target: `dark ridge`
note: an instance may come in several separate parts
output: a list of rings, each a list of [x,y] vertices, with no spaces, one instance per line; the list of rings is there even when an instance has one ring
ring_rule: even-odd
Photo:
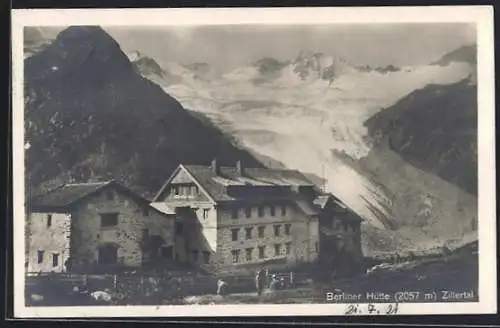
[[[240,159],[250,166],[259,167],[263,166],[254,156],[236,146],[214,126],[193,116],[181,106],[179,102],[167,94],[157,85],[139,75],[115,40],[99,27],[71,27],[61,32],[53,43],[40,52],[25,60],[25,135],[31,146],[26,153],[26,169],[33,187],[48,186],[64,182],[69,179],[79,182],[103,179],[115,179],[147,196],[155,192],[180,162],[186,164],[209,165],[215,157],[224,165],[233,165]]]

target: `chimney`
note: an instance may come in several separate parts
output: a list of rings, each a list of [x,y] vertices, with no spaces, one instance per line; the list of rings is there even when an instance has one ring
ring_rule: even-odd
[[[236,171],[238,176],[243,176],[244,172],[244,168],[241,161],[239,159],[236,163]]]
[[[213,159],[212,162],[211,166],[212,170],[212,171],[216,176],[219,172],[219,167],[217,163],[217,159]]]

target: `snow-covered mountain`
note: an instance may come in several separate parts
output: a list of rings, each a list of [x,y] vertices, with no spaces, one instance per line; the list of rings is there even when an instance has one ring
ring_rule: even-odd
[[[326,178],[329,189],[367,220],[366,229],[369,235],[367,248],[379,248],[381,241],[391,247],[426,247],[427,240],[421,235],[417,238],[409,221],[413,214],[408,213],[406,218],[394,217],[390,210],[401,185],[411,189],[411,183],[406,184],[405,171],[409,173],[408,178],[415,179],[419,174],[411,164],[397,160],[389,155],[383,158],[398,163],[399,179],[405,180],[404,184],[393,185],[370,175],[372,173],[350,164],[345,158],[357,161],[368,158],[373,148],[373,142],[364,124],[368,119],[383,109],[391,106],[407,95],[430,84],[441,85],[450,85],[466,78],[475,72],[475,65],[461,60],[447,60],[446,64],[397,67],[390,65],[383,67],[356,66],[339,57],[310,51],[303,51],[294,59],[284,62],[271,58],[265,58],[220,76],[214,74],[211,79],[194,79],[192,68],[179,65],[186,70],[175,83],[158,83],[185,107],[206,115],[220,128],[234,137],[243,146],[282,163],[289,167]],[[450,202],[454,202],[454,185],[437,189],[443,192],[436,197],[451,197]],[[446,183],[433,175],[423,179],[431,184]],[[424,186],[419,186],[413,195],[419,199],[424,196],[420,193]],[[408,207],[421,211],[417,200]],[[393,226],[398,226],[399,232],[395,232]],[[409,229],[412,233],[400,233]],[[403,203],[409,200],[395,200]],[[394,186],[391,191],[387,186]]]
[[[173,62],[168,62],[161,65],[153,58],[138,51],[134,51],[127,55],[129,59],[134,65],[137,72],[163,87],[174,85],[188,85],[191,87],[198,87],[207,81],[211,81],[218,78],[217,74],[207,63],[193,63],[186,65]]]
[[[49,36],[45,35],[42,29],[35,27],[25,27],[23,32],[24,44],[24,57],[25,59],[37,53],[47,47],[54,40]]]

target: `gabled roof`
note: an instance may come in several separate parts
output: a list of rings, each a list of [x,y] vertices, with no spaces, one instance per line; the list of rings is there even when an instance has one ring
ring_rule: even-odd
[[[245,168],[243,175],[238,174],[237,167],[220,167],[216,175],[210,166],[188,165],[180,165],[168,179],[154,198],[153,203],[155,207],[162,206],[158,202],[165,189],[180,170],[184,170],[207,196],[212,202],[217,203],[240,200],[243,201],[256,201],[260,202],[271,199],[276,200],[281,199],[295,202],[298,207],[308,215],[319,215],[319,210],[309,201],[305,200],[303,196],[291,190],[291,187],[314,187],[315,185],[301,173],[295,170],[256,168]],[[167,206],[160,209],[167,213],[174,211]],[[238,192],[230,188],[234,187],[239,188]]]
[[[357,221],[363,221],[363,219],[358,215],[348,206],[338,198],[331,193],[324,193],[319,195],[314,199],[313,203],[323,211],[327,210],[328,204],[334,204],[336,208],[340,208],[352,214],[352,215],[348,216],[344,216],[344,219],[348,220]]]
[[[191,173],[184,165],[180,164],[173,172],[163,185],[158,192],[154,197],[152,201],[153,203],[158,201],[161,196],[165,190],[166,188],[175,176],[182,170],[188,174],[193,180],[194,183],[199,187],[202,192],[206,194],[210,201],[214,203],[216,202],[213,198],[212,196],[198,180]]]
[[[142,206],[147,207],[165,216],[166,214],[151,206],[148,200],[147,200],[123,185],[113,180],[112,181],[84,183],[70,183],[62,185],[45,193],[32,197],[30,201],[30,210],[35,211],[60,211],[62,212],[69,211],[71,207],[100,191],[110,188],[132,199]]]
[[[228,187],[235,186],[266,187],[275,187],[314,186],[314,184],[310,181],[300,172],[293,170],[258,168],[245,168],[242,176],[238,175],[236,167],[221,167],[216,175],[210,167],[189,165],[185,167],[198,182],[211,196],[216,202],[225,201],[230,201],[238,199],[228,193]]]
[[[92,194],[112,184],[112,181],[107,181],[105,182],[64,184],[43,194],[35,196],[31,199],[31,207],[35,208],[38,207],[54,207],[63,208],[68,207],[79,200]]]

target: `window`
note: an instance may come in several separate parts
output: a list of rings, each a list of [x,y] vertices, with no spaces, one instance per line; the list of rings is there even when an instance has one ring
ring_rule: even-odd
[[[191,188],[191,193],[194,197],[195,196],[199,194],[198,187],[195,185],[194,184]]]
[[[39,264],[43,263],[44,255],[44,250],[38,250],[37,253],[37,260],[38,264]]]
[[[275,216],[275,207],[274,206],[270,206],[270,214],[271,216]]]
[[[253,248],[247,248],[246,251],[246,261],[252,261],[252,258]]]
[[[117,262],[117,248],[118,247],[113,244],[106,244],[108,245],[103,245],[99,247],[98,252],[98,263],[101,265],[116,264]]]
[[[286,216],[286,205],[282,205],[281,208],[281,214],[282,216]]]
[[[274,225],[274,234],[277,238],[278,237],[281,235],[281,226],[279,225]]]
[[[206,264],[208,264],[210,260],[210,253],[208,251],[204,251],[202,252],[203,254],[203,262]]]
[[[239,260],[240,250],[233,250],[231,251],[232,257],[232,262],[235,263],[239,262]]]
[[[167,259],[172,259],[173,257],[173,247],[171,246],[162,246],[160,249],[160,253],[162,258]]]
[[[291,242],[287,242],[286,244],[285,242],[285,250],[287,255],[289,255],[291,252]]]
[[[179,196],[180,195],[179,190],[180,192],[179,188],[180,187],[176,185],[174,186],[173,187],[173,192],[175,196]]]
[[[232,209],[232,217],[233,219],[237,219],[238,217],[238,209]]]
[[[193,262],[197,262],[198,260],[198,252],[197,250],[193,250],[192,252],[192,256]]]
[[[316,241],[314,245],[315,247],[315,252],[319,252],[319,243],[317,242]]]
[[[258,209],[258,215],[259,217],[263,217],[264,215],[264,208],[261,206],[259,206]]]
[[[258,234],[259,238],[264,238],[265,232],[265,226],[259,226],[258,229]]]
[[[52,256],[52,265],[53,267],[57,267],[59,264],[59,254],[57,253],[53,253]]]
[[[251,228],[245,228],[246,235],[245,233],[246,239],[250,239],[252,238],[252,234],[253,228],[249,227]]]
[[[281,252],[281,244],[275,244],[274,247],[275,254],[273,255],[277,256],[280,256]]]
[[[203,219],[206,219],[204,220],[208,219],[209,211],[209,209],[203,209]]]
[[[238,239],[238,235],[239,229],[235,228],[237,229],[231,229],[232,235],[232,241],[237,241]]]
[[[290,235],[291,231],[291,224],[285,224],[285,233],[286,235]]]
[[[182,234],[183,230],[183,226],[182,223],[178,222],[175,225],[176,229],[176,233],[178,234]]]
[[[260,246],[258,247],[259,251],[259,257],[260,259],[264,259],[266,256],[265,252],[266,248],[266,246]]]
[[[51,227],[52,223],[52,216],[53,215],[49,214],[47,216],[47,227]]]
[[[114,199],[114,195],[112,191],[108,191],[107,193],[106,191],[106,196],[107,200],[112,200]]]
[[[246,207],[245,210],[245,214],[246,218],[251,218],[252,212],[252,211],[251,207]]]
[[[109,227],[116,226],[118,222],[118,213],[108,213],[104,214],[100,214],[101,218],[101,227]]]

